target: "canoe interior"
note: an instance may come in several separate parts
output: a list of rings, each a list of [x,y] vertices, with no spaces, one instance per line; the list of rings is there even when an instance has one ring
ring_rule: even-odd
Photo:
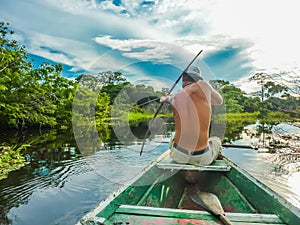
[[[221,160],[214,164],[215,168],[211,167],[197,171],[198,177],[196,185],[187,183],[183,177],[186,169],[193,169],[189,166],[175,169],[171,169],[170,161],[163,160],[160,165],[156,164],[144,172],[142,176],[119,194],[113,196],[111,200],[105,203],[94,216],[99,219],[97,223],[81,223],[84,224],[220,224],[220,221],[191,200],[191,195],[196,193],[199,190],[213,193],[217,195],[228,218],[234,221],[233,224],[300,224],[300,215],[295,212],[291,212],[289,208],[283,205],[272,193],[269,189],[262,189],[251,180],[232,165],[228,168],[228,162]]]

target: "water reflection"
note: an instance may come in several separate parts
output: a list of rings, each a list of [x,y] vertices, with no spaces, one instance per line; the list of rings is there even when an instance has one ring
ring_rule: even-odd
[[[115,184],[108,181],[93,170],[93,168],[89,167],[86,161],[82,158],[74,163],[66,164],[56,168],[46,175],[35,175],[31,177],[26,171],[19,171],[11,174],[5,182],[1,182],[1,202],[3,202],[3,211],[1,217],[1,224],[32,224],[60,224],[64,225],[73,224],[79,219],[77,218],[81,216],[97,204],[97,202],[107,196],[111,190],[116,188]],[[24,173],[23,179],[18,183],[13,185],[10,183],[15,183],[16,178],[20,178],[20,173]]]
[[[2,136],[0,142],[15,143],[25,143],[32,142],[32,147],[26,150],[26,160],[31,163],[20,170],[11,172],[6,179],[0,181],[0,218],[1,224],[25,224],[36,225],[59,224],[64,225],[73,224],[84,215],[121,184],[125,183],[150,161],[155,158],[168,147],[168,133],[174,131],[174,124],[167,122],[165,132],[150,136],[146,143],[143,157],[139,156],[141,142],[148,125],[148,121],[141,121],[124,129],[121,123],[118,129],[126,135],[131,132],[131,138],[124,142],[120,141],[112,126],[104,123],[97,128],[100,135],[99,139],[102,143],[100,147],[90,148],[88,153],[84,158],[77,143],[93,140],[95,133],[82,133],[82,137],[78,140],[74,138],[73,131],[59,131],[51,130],[42,132],[8,133]],[[252,149],[241,150],[235,149],[225,149],[226,154],[258,178],[263,180],[275,190],[293,203],[300,200],[300,193],[295,188],[297,175],[285,174],[281,171],[276,170],[275,154],[264,153],[260,154]],[[258,144],[261,139],[262,131],[256,127],[260,124],[245,120],[239,121],[227,121],[224,141],[236,144]],[[278,128],[273,124],[271,129],[283,130],[288,128]],[[295,163],[299,162],[298,158],[295,158]]]
[[[109,139],[104,139],[113,131],[111,126],[106,124],[99,130],[105,134],[101,136],[103,143],[100,148],[91,148],[88,156],[82,157],[82,153],[77,144],[82,139],[76,140],[72,135],[72,131],[61,132],[53,130],[38,132],[8,133],[2,136],[0,142],[4,142],[13,144],[32,142],[31,147],[24,152],[28,165],[20,170],[11,172],[6,179],[0,180],[0,224],[28,224],[32,225],[37,224],[61,224],[65,225],[74,223],[117,187],[131,178],[142,168],[164,151],[168,146],[162,139],[149,142],[147,146],[150,150],[141,157],[139,156],[140,144],[138,137],[125,144],[119,142],[116,136],[110,134]],[[133,127],[131,131],[140,133],[141,128]],[[88,140],[94,139],[88,134],[83,136]]]

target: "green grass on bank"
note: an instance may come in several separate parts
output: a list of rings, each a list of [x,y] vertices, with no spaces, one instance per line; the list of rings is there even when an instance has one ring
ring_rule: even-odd
[[[213,119],[218,120],[225,121],[223,120],[231,121],[238,120],[247,121],[255,123],[256,121],[260,121],[264,120],[266,122],[270,121],[279,122],[298,122],[299,118],[292,117],[288,114],[280,112],[270,112],[266,115],[263,118],[260,112],[254,112],[250,113],[248,112],[244,112],[242,113],[233,113],[217,114],[213,115]],[[121,116],[117,118],[107,118],[102,121],[109,123],[113,120],[120,120],[124,121],[135,122],[145,120],[149,120],[153,118],[154,114],[145,113],[129,112],[128,114]],[[158,116],[156,117],[173,118],[173,113],[168,113],[170,114],[158,114]]]
[[[24,156],[22,155],[22,151],[27,147],[30,145],[24,144],[20,146],[15,145],[11,146],[1,145],[0,148],[0,180],[4,178],[6,178],[8,173],[14,170],[17,170],[26,165],[26,162]]]
[[[299,119],[300,118],[295,118],[290,116],[289,114],[280,112],[270,112],[263,117],[262,116],[259,112],[244,112],[242,113],[234,113],[218,114],[217,116],[223,119],[226,118],[231,120],[234,119],[241,119],[243,120],[248,119],[252,121],[253,120],[261,120],[263,119],[268,120],[273,120],[275,119],[280,122],[289,121],[298,121]],[[133,121],[153,118],[154,114],[135,113],[131,112],[130,112],[126,118],[125,117],[122,119],[128,119],[129,121]],[[164,117],[169,118],[173,117],[172,113],[168,113],[170,114],[159,114],[158,117]]]
[[[293,117],[292,117],[288,114],[280,112],[270,112],[263,116],[262,116],[260,112],[254,112],[252,113],[245,112],[241,113],[231,113],[221,114],[215,115],[214,119],[221,120],[227,120],[228,122],[233,121],[237,121],[241,120],[242,121],[246,121],[255,123],[257,121],[264,121],[265,123],[272,122],[280,123],[281,122],[296,122],[300,119]]]
[[[213,115],[213,120],[218,123],[218,121],[223,122],[221,121],[226,121],[227,123],[234,124],[239,121],[240,122],[249,124],[253,123],[253,124],[257,122],[258,121],[261,123],[269,123],[274,124],[284,122],[300,122],[299,118],[296,118],[292,117],[288,114],[280,112],[269,112],[266,116],[262,116],[259,112],[255,112],[251,113],[245,112],[247,113],[230,113]],[[130,112],[127,116],[122,117],[121,120],[126,121],[127,121],[131,124],[144,120],[148,120],[152,119],[154,115],[152,114],[134,113]],[[160,117],[172,119],[173,117],[172,113],[168,114],[160,114],[156,117]]]
[[[285,113],[279,112],[270,112],[264,117],[261,116],[259,112],[254,112],[250,113],[248,112],[244,112],[242,113],[231,113],[221,114],[215,115],[218,117],[222,119],[226,118],[231,120],[232,119],[237,119],[237,120],[241,119],[243,120],[247,119],[252,120],[271,119],[276,119],[276,118],[283,121],[286,120],[297,120],[297,118],[293,118],[289,115]],[[133,121],[153,118],[154,114],[150,114],[138,113],[130,112],[127,117],[123,117],[123,119],[128,119],[129,121]],[[165,117],[169,118],[173,116],[171,112],[170,114],[159,114],[158,117]]]
[[[150,114],[136,113],[130,112],[128,115],[128,120],[131,121],[136,121],[143,120],[152,119],[154,116],[154,114]],[[158,114],[157,117],[172,117],[172,116],[171,112],[170,114]]]

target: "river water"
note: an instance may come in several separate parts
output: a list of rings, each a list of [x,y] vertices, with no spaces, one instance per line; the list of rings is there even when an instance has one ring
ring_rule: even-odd
[[[0,225],[73,225],[83,216],[113,191],[124,184],[140,170],[168,148],[169,136],[158,135],[150,141],[146,142],[143,154],[140,157],[141,142],[135,141],[125,144],[110,140],[104,143],[100,148],[94,149],[87,155],[83,157],[72,135],[65,133],[46,134],[28,134],[21,139],[39,140],[39,143],[27,152],[26,157],[30,163],[21,169],[10,173],[6,179],[0,180]],[[263,153],[250,149],[224,148],[223,153],[243,168],[262,181],[300,209],[300,190],[298,185],[300,178],[300,173],[295,171],[287,173],[278,170],[278,163],[274,162],[274,154]],[[244,130],[240,135],[240,139],[233,141],[237,144],[253,144],[257,139],[247,136]],[[20,141],[20,135],[16,135],[14,141]],[[12,137],[11,133],[6,136]]]

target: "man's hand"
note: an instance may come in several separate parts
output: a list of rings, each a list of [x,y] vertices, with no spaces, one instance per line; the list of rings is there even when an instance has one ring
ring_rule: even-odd
[[[167,101],[168,97],[166,96],[162,96],[160,99],[160,103],[165,102]]]
[[[160,103],[167,102],[171,104],[173,103],[174,97],[170,95],[166,96],[162,96],[160,99]]]

